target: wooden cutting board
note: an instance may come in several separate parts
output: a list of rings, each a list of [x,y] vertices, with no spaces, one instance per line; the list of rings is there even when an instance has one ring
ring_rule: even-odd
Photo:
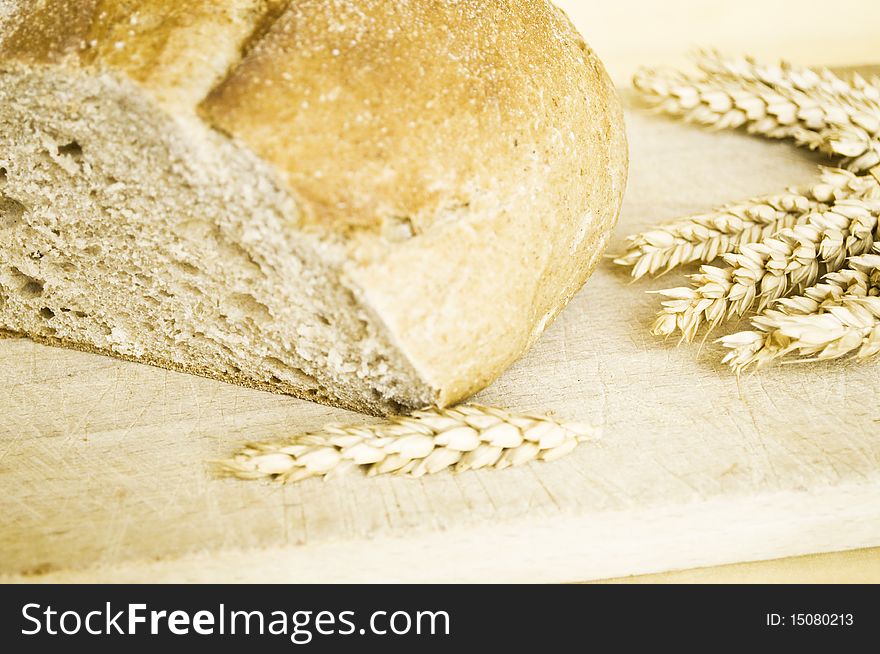
[[[659,301],[644,291],[681,284],[678,276],[631,284],[625,272],[608,263],[602,266],[532,351],[477,399],[513,409],[548,410],[569,419],[593,421],[604,427],[604,439],[558,462],[511,470],[445,474],[418,480],[358,477],[288,486],[214,479],[205,462],[227,455],[245,441],[316,428],[328,421],[361,421],[356,414],[149,367],[17,340],[0,341],[0,574],[7,580],[73,581],[574,581],[880,545],[880,364],[845,362],[781,366],[738,381],[719,361],[719,350],[712,344],[679,347],[652,338],[648,330]],[[782,143],[769,143],[740,134],[713,133],[650,115],[630,103],[628,114],[632,167],[626,205],[611,250],[620,250],[625,235],[658,221],[814,179],[818,158]]]

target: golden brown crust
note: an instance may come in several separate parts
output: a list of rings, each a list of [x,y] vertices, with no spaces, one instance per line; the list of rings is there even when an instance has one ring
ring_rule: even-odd
[[[576,164],[584,154],[571,126],[583,111],[584,78],[590,74],[586,46],[552,6],[542,0],[465,1],[431,0],[404,4],[385,0],[296,1],[252,51],[202,103],[201,112],[206,119],[275,164],[298,195],[306,201],[316,223],[372,228],[392,219],[406,219],[418,235],[448,213],[467,206],[477,194],[507,195],[537,163]]]
[[[288,0],[227,0],[221,3],[211,0],[88,0],[73,2],[62,0],[38,0],[21,4],[12,22],[14,29],[0,44],[0,54],[35,63],[53,63],[77,58],[81,65],[102,67],[123,73],[152,93],[155,99],[168,108],[191,110],[241,57],[254,35],[262,33],[287,5]]]
[[[185,109],[193,108],[240,58],[242,51],[254,33],[263,29],[264,15],[277,16],[279,5],[287,3],[276,0],[228,0],[222,3],[209,0],[101,0],[90,29],[87,48],[82,52],[83,64],[95,64],[125,72],[130,78],[151,90],[164,105]]]
[[[0,58],[14,58],[31,63],[56,63],[81,47],[87,35],[98,4],[100,0],[83,0],[79,2],[58,2],[58,0],[29,0],[25,2],[20,0],[14,3],[12,14],[6,27],[7,31],[0,39]]]

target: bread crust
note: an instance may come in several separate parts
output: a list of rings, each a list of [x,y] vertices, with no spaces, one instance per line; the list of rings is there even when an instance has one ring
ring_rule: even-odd
[[[169,111],[187,113],[219,82],[231,67],[238,63],[251,42],[262,34],[288,4],[286,0],[109,0],[30,0],[18,3],[9,32],[0,44],[0,55],[37,63],[63,63],[112,69],[137,82]]]
[[[562,12],[545,0],[427,0],[407,3],[384,0],[225,0],[221,11],[209,0],[88,0],[17,2],[19,17],[0,44],[0,55],[26,61],[93,68],[132,78],[170,114],[196,114],[271,164],[300,208],[296,227],[312,230],[347,248],[346,281],[375,318],[382,322],[440,404],[451,404],[486,386],[527,349],[579,289],[598,262],[618,215],[626,182],[627,150],[621,107],[603,66]]]
[[[458,218],[479,195],[492,194],[502,201],[512,196],[536,167],[551,165],[557,173],[583,165],[591,154],[588,133],[572,133],[577,126],[595,132],[591,119],[602,119],[603,110],[590,112],[590,103],[613,104],[614,95],[597,59],[561,11],[542,0],[389,2],[385,0],[296,1],[200,105],[200,114],[210,123],[238,139],[276,167],[309,208],[307,213],[316,224],[344,232],[367,228],[378,230],[390,219],[406,220],[418,236],[440,221]],[[617,115],[598,127],[608,134]]]

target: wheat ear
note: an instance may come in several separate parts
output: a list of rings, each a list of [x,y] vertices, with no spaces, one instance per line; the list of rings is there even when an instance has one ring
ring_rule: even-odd
[[[283,482],[293,482],[316,476],[336,476],[361,467],[370,475],[390,473],[415,477],[436,473],[452,467],[456,472],[489,467],[498,469],[522,465],[534,460],[551,461],[570,453],[581,442],[599,437],[597,428],[579,423],[561,422],[544,415],[511,413],[500,409],[473,404],[447,409],[420,410],[408,416],[399,416],[378,424],[343,426],[330,424],[319,431],[295,436],[287,439],[250,443],[230,460],[217,462],[219,471],[243,479],[271,478]]]
[[[851,170],[861,172],[868,171],[880,164],[880,78],[866,79],[854,73],[846,81],[826,68],[814,69],[795,66],[787,62],[776,64],[760,64],[753,59],[725,60],[719,55],[703,53],[700,62],[703,70],[711,70],[713,64],[719,64],[732,77],[752,77],[777,90],[789,89],[803,94],[799,98],[807,97],[815,101],[805,115],[821,113],[824,117],[825,126],[822,133],[825,143],[821,147],[826,153],[845,156],[841,165]]]
[[[735,316],[741,316],[756,305],[759,312],[781,297],[813,285],[823,271],[833,272],[843,267],[847,258],[868,252],[873,244],[880,214],[880,199],[849,200],[834,203],[827,211],[810,214],[806,221],[758,243],[750,243],[741,247],[738,252],[725,254],[722,258],[729,265],[725,268],[703,265],[698,274],[690,276],[693,286],[662,290],[657,293],[667,298],[652,331],[657,336],[668,336],[679,330],[684,340],[691,341],[705,321],[712,329],[723,320]]]
[[[760,241],[793,226],[811,212],[824,211],[830,203],[849,198],[866,196],[874,192],[880,192],[880,187],[872,177],[857,176],[843,169],[823,168],[820,181],[809,188],[790,188],[785,193],[757,198],[747,202],[729,205],[713,212],[680,219],[628,237],[625,252],[614,260],[616,264],[632,267],[631,275],[635,279],[670,270],[678,266],[698,261],[709,263],[719,256],[736,251],[745,244]]]
[[[731,77],[704,72],[701,77],[675,72],[663,72],[644,69],[635,74],[633,82],[644,98],[662,112],[706,126],[722,129],[745,127],[750,133],[776,139],[793,139],[798,145],[842,158],[841,166],[858,173],[880,164],[880,137],[876,137],[876,116],[868,112],[858,112],[859,116],[865,115],[864,123],[851,115],[855,112],[846,101],[834,96],[816,98],[790,86],[771,86],[747,77]]]
[[[698,68],[708,75],[759,82],[771,88],[795,90],[823,101],[830,99],[847,115],[850,122],[861,127],[874,136],[880,135],[880,119],[876,116],[880,110],[880,78],[868,80],[857,74],[851,75],[849,79],[839,77],[826,68],[813,69],[795,66],[789,62],[769,63],[759,62],[751,57],[725,57],[715,50],[704,50],[697,53],[696,59]]]
[[[760,368],[790,354],[817,359],[839,358],[851,353],[861,359],[875,356],[880,350],[880,256],[880,247],[875,246],[875,253],[852,258],[848,268],[828,275],[823,282],[805,291],[803,296],[781,299],[777,306],[752,319],[754,330],[735,333],[718,340],[729,351],[723,360],[738,374],[750,367]]]

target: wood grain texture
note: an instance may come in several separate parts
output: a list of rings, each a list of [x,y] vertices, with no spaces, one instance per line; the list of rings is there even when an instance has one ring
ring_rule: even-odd
[[[677,276],[635,284],[609,262],[602,266],[535,348],[477,400],[514,409],[551,410],[565,418],[598,422],[606,432],[601,444],[582,447],[565,460],[512,470],[440,475],[419,480],[358,477],[284,487],[212,478],[206,462],[226,455],[245,441],[315,428],[328,421],[363,419],[343,411],[130,363],[13,340],[0,341],[0,487],[0,572],[6,580],[75,581],[574,581],[880,545],[880,365],[843,362],[779,367],[738,381],[719,362],[719,351],[710,343],[679,348],[653,339],[648,330],[659,300],[645,291],[679,284]],[[768,143],[739,134],[712,133],[647,114],[629,104],[628,117],[633,163],[625,210],[611,250],[620,250],[625,234],[660,220],[813,179],[818,159],[782,143]]]

